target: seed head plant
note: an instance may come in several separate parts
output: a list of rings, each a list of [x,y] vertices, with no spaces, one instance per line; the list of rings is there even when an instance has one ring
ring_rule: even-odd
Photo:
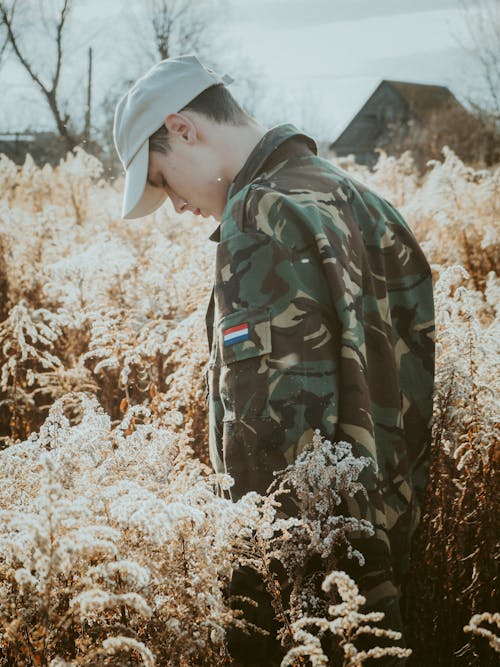
[[[345,557],[362,564],[365,556],[349,542],[355,534],[371,535],[372,525],[341,514],[339,498],[365,493],[359,477],[374,462],[353,456],[349,443],[328,441],[318,431],[293,464],[278,474],[266,496],[250,493],[234,503],[224,496],[234,480],[216,474],[208,464],[205,313],[212,286],[215,245],[206,240],[212,229],[188,213],[178,217],[168,204],[138,223],[119,219],[123,184],[103,181],[101,163],[78,147],[55,167],[37,167],[29,155],[21,167],[0,155],[0,455],[0,667],[142,665],[219,667],[234,664],[227,647],[228,632],[234,628],[266,634],[229,595],[231,576],[241,567],[251,568],[261,577],[273,608],[286,665],[358,666],[371,659],[405,655],[409,667],[489,667],[498,663],[498,600],[499,422],[500,168],[473,169],[445,146],[442,160],[432,160],[421,175],[409,151],[395,159],[382,152],[372,172],[346,157],[335,162],[397,206],[420,242],[433,271],[436,313],[436,373],[429,484],[420,524],[413,539],[407,598],[406,650],[397,645],[399,633],[382,626],[378,613],[366,610],[357,583],[338,565]],[[374,641],[374,648],[361,649],[364,636]]]

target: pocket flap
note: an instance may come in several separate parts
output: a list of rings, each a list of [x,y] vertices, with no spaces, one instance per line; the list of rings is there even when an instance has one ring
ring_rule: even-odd
[[[219,343],[223,362],[227,364],[237,361],[266,354],[271,352],[271,312],[270,308],[251,312],[244,310],[233,312],[221,318],[218,324]]]

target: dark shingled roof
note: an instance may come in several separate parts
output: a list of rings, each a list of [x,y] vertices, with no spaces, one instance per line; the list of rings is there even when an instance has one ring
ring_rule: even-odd
[[[422,118],[438,107],[444,106],[448,104],[459,104],[455,97],[446,86],[413,83],[389,80],[385,80],[381,83],[387,83],[397,90],[407,103],[416,116]]]
[[[429,114],[439,108],[445,106],[463,107],[447,87],[438,85],[406,82],[382,79],[370,93],[365,101],[351,119],[338,133],[334,141],[330,143],[329,150],[335,150],[337,146],[343,145],[343,149],[347,149],[352,152],[356,152],[355,146],[364,152],[369,147],[376,145],[377,138],[383,129],[384,121],[375,117],[383,102],[383,95],[387,96],[387,108],[394,107],[394,95],[387,94],[392,90],[400,101],[400,108],[399,112],[402,116],[401,121],[407,116],[424,121]]]

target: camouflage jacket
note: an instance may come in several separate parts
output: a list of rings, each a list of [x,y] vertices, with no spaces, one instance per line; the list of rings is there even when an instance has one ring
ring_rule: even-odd
[[[209,239],[217,243],[214,287],[206,317],[210,354],[207,376],[211,462],[216,470],[229,472],[236,481],[230,492],[234,500],[251,490],[264,492],[273,479],[272,473],[293,461],[318,428],[327,439],[352,442],[354,454],[373,457],[379,470],[365,468],[361,477],[370,494],[369,504],[357,496],[347,502],[351,515],[368,518],[377,526],[378,536],[390,552],[390,539],[399,540],[402,554],[418,521],[427,476],[434,377],[434,311],[431,269],[409,226],[391,203],[319,155],[315,141],[289,123],[274,127],[263,136],[232,183],[221,222]]]

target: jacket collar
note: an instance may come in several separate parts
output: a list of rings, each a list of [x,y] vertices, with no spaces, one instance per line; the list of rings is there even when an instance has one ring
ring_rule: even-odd
[[[310,151],[317,155],[318,149],[315,140],[310,136],[302,132],[292,123],[285,123],[273,127],[264,134],[249,155],[243,166],[232,181],[228,191],[227,201],[246,185],[253,180],[267,167],[281,159],[285,159],[292,154],[303,153]],[[208,238],[213,241],[220,242],[220,223]],[[287,141],[287,145],[283,150],[277,151]]]

